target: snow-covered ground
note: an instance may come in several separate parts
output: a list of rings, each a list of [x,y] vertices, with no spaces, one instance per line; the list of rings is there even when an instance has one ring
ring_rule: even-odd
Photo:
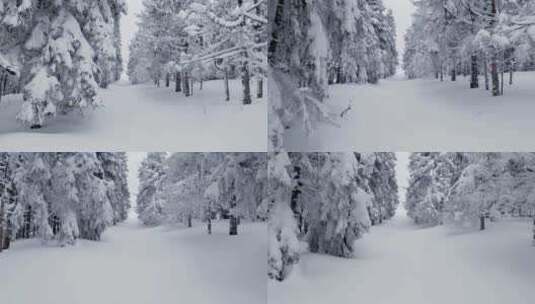
[[[173,82],[170,88],[163,86],[158,88],[151,84],[147,84],[132,86],[125,82],[115,84],[106,90],[100,90],[105,106],[81,118],[78,112],[58,117],[51,121],[41,130],[30,130],[17,122],[15,117],[20,108],[22,100],[20,95],[5,97],[0,104],[0,148],[5,151],[180,151],[185,152],[208,151],[235,152],[264,152],[267,147],[267,113],[265,100],[254,99],[255,104],[246,106],[241,104],[241,83],[237,80],[231,82],[231,102],[224,102],[223,81],[211,81],[205,82],[203,91],[199,91],[199,85],[195,84],[193,97],[186,98],[180,93],[175,93]]]
[[[400,303],[423,304],[433,303],[440,304],[463,303],[480,304],[498,304],[509,303],[526,304],[533,303],[533,291],[535,279],[535,248],[530,243],[530,222],[520,220],[491,223],[486,231],[467,233],[454,232],[444,227],[420,229],[413,225],[402,211],[393,220],[382,226],[373,227],[371,233],[358,241],[357,256],[353,259],[345,259],[322,255],[309,254],[304,256],[288,280],[282,283],[270,280],[268,287],[268,304],[321,303],[366,303],[383,304]]]
[[[141,304],[153,303],[166,304],[186,303],[205,304],[264,304],[266,300],[266,260],[267,241],[265,224],[244,224],[240,226],[240,235],[236,237],[228,236],[228,222],[215,223],[213,235],[207,235],[204,225],[190,229],[178,228],[144,228],[134,219],[106,231],[101,242],[79,241],[75,247],[42,247],[38,241],[17,241],[11,250],[0,254],[0,303],[35,304],[74,304],[116,303]]]
[[[489,92],[482,89],[468,89],[468,80],[462,77],[453,83],[448,80],[441,82],[433,79],[415,80],[410,81],[399,77],[381,81],[379,85],[339,85],[331,86],[329,103],[333,112],[339,115],[351,104],[352,110],[339,122],[340,126],[323,125],[308,138],[302,130],[291,130],[285,138],[286,150],[293,151],[385,151],[391,152],[404,151],[472,151],[476,152],[505,151],[525,152],[535,150],[535,142],[530,140],[535,132],[535,120],[532,116],[535,112],[535,72],[515,73],[515,84],[511,87],[506,83],[504,97],[492,97]],[[483,78],[479,84],[484,86]]]

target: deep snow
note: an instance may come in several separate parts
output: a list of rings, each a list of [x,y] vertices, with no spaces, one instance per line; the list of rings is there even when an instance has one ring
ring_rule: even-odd
[[[415,226],[402,211],[395,218],[382,226],[373,227],[371,233],[361,240],[357,241],[356,257],[352,259],[345,259],[322,255],[310,254],[304,255],[290,277],[282,283],[271,280],[268,285],[268,303],[272,304],[361,303],[387,304],[396,303],[426,304],[430,303],[443,304],[459,303],[484,304],[498,304],[509,303],[526,304],[533,303],[533,290],[535,279],[535,247],[531,246],[530,238],[531,228],[529,221],[513,220],[489,224],[488,230],[481,232],[457,232],[445,227],[422,229]]]
[[[535,120],[533,116],[535,112],[535,72],[515,73],[513,86],[505,85],[505,95],[501,97],[493,97],[483,88],[472,90],[468,88],[468,79],[461,77],[453,83],[448,80],[442,82],[432,79],[408,80],[398,77],[381,81],[379,85],[335,85],[330,87],[330,98],[328,102],[332,112],[338,116],[351,104],[352,110],[339,121],[339,126],[322,125],[308,138],[302,130],[291,129],[286,136],[285,143],[287,151],[383,151],[387,152],[410,151],[428,151],[525,152],[535,150],[535,141],[530,140],[535,132]],[[484,81],[481,77],[479,85],[484,86]]]
[[[255,98],[253,105],[245,106],[241,104],[241,85],[239,79],[230,82],[231,102],[224,102],[223,81],[208,81],[204,83],[204,89],[199,92],[199,85],[195,83],[193,96],[187,99],[180,93],[175,93],[173,82],[170,88],[163,86],[158,88],[151,84],[145,84],[132,86],[125,82],[115,84],[100,92],[105,105],[81,118],[78,112],[56,117],[41,130],[35,131],[21,125],[15,118],[22,101],[21,95],[5,96],[0,103],[0,149],[6,151],[133,151],[179,151],[186,152],[209,151],[232,152],[264,152],[267,147],[267,115],[265,98],[261,100]]]
[[[76,246],[62,248],[41,246],[39,241],[17,241],[12,249],[0,254],[0,302],[5,303],[30,304],[74,304],[116,303],[141,304],[153,303],[166,304],[186,303],[207,304],[221,303],[236,304],[264,304],[266,300],[266,272],[265,253],[267,249],[266,224],[244,224],[239,227],[240,235],[236,237],[228,236],[228,222],[215,222],[213,235],[208,235],[204,226],[188,229],[176,227],[144,228],[136,220],[132,220],[106,231],[101,242],[79,241]]]

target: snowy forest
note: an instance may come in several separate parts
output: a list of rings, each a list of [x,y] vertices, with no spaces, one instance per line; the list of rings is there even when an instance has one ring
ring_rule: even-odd
[[[535,271],[533,263],[535,240],[535,206],[533,202],[535,153],[284,153],[269,155],[269,188],[268,303],[351,303],[357,301],[373,303],[453,303],[467,300],[471,303],[529,303]]]
[[[272,0],[269,7],[268,46],[269,82],[268,134],[270,151],[423,151],[533,151],[532,145],[519,139],[529,137],[535,126],[527,113],[533,113],[535,93],[531,85],[535,76],[535,3],[531,0],[354,0],[320,1],[310,0],[297,2]]]
[[[261,152],[266,150],[267,48],[267,0],[92,0],[88,1],[76,0],[6,0],[0,2],[0,140],[7,151],[49,151],[51,145],[65,147],[64,151],[248,151]],[[176,132],[193,129],[204,136],[198,138],[185,131]],[[159,141],[154,141],[152,128],[159,129]]]
[[[306,251],[342,257],[353,257],[355,253],[354,242],[370,231],[371,226],[379,225],[393,217],[399,204],[397,182],[395,176],[396,157],[394,153],[271,153],[269,161],[269,235],[268,274],[271,279],[282,281],[288,277],[294,265],[298,263],[302,253]]]
[[[198,83],[201,91],[205,80],[223,80],[221,91],[226,101],[230,101],[229,79],[240,79],[242,86],[241,101],[245,104],[251,104],[253,99],[263,97],[266,60],[266,40],[265,31],[266,23],[266,0],[228,0],[216,1],[194,0],[152,0],[143,2],[145,8],[140,18],[139,29],[130,46],[131,55],[128,64],[128,75],[133,83],[152,81],[158,87],[163,80],[168,88],[173,80],[175,92],[182,92],[187,98],[194,93],[193,83]],[[251,88],[253,81],[256,85]]]
[[[239,232],[238,226],[242,220],[253,222],[266,220],[267,212],[265,195],[267,188],[267,157],[265,153],[174,153],[170,155],[163,153],[149,153],[142,163],[139,172],[140,187],[137,197],[137,212],[142,223],[149,226],[173,223],[181,223],[191,228],[194,220],[205,223],[208,234],[212,234],[212,221],[218,219],[228,220],[229,224],[228,234],[236,236]]]
[[[410,179],[405,204],[408,216],[417,224],[426,226],[449,225],[468,228],[473,227],[485,230],[488,225],[503,218],[515,217],[520,218],[533,218],[533,245],[535,245],[535,155],[531,153],[413,153],[410,158]]]
[[[481,87],[491,91],[492,96],[499,96],[504,94],[505,81],[510,85],[514,84],[513,76],[516,71],[535,71],[535,2],[528,0],[420,0],[414,2],[416,9],[412,24],[405,37],[406,49],[403,55],[403,68],[409,78],[434,77],[442,81],[446,76],[455,82],[458,75],[467,77],[470,89]],[[480,83],[483,76],[484,85]]]
[[[12,242],[21,239],[37,238],[48,244],[73,245],[77,239],[98,240],[106,228],[126,220],[130,206],[130,200],[126,177],[126,153],[0,153],[0,245],[0,250],[9,248]]]
[[[265,192],[267,188],[267,153],[70,153],[0,153],[0,293],[5,303],[81,304],[104,303],[115,301],[139,304],[154,302],[166,304],[176,303],[177,299],[186,299],[194,303],[263,304],[266,300],[267,202]],[[22,292],[28,284],[37,288],[33,293]]]
[[[284,134],[288,129],[296,127],[303,128],[310,133],[318,122],[329,122],[336,123],[337,118],[332,115],[325,105],[329,95],[328,86],[334,84],[376,84],[382,79],[395,75],[398,58],[395,41],[395,24],[392,12],[384,7],[382,0],[302,1],[296,3],[289,1],[273,0],[269,8],[270,27],[269,31],[268,60],[270,67],[270,85],[269,131],[270,149],[275,151],[284,146]],[[352,107],[348,108],[336,114],[343,117]]]

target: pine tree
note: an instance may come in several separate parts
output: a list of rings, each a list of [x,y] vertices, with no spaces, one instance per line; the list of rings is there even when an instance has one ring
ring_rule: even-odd
[[[116,153],[103,152],[101,153],[97,153],[100,163],[101,162],[104,178],[109,185],[107,195],[113,210],[113,223],[116,224],[127,219],[128,215],[128,211],[130,208],[130,195],[127,182],[127,158],[126,153],[122,152]]]
[[[162,185],[163,179],[165,175],[165,165],[166,153],[149,153],[142,163],[138,173],[140,183],[139,190],[137,197],[137,213],[140,220],[147,225],[156,225],[162,222],[163,210],[162,202],[157,195],[158,191]]]
[[[300,252],[300,245],[297,236],[298,232],[294,217],[289,205],[293,184],[288,172],[288,170],[291,165],[287,153],[274,153],[270,155],[268,166],[269,184],[269,196],[271,208],[269,226],[268,273],[270,278],[282,281],[288,277],[294,265],[298,263]]]
[[[106,87],[113,79],[113,70],[118,71],[121,63],[120,58],[119,32],[117,28],[121,15],[125,9],[124,0],[88,1],[40,1],[34,0],[22,1],[8,0],[0,14],[0,32],[9,31],[15,34],[9,42],[9,52],[17,54],[21,72],[22,89],[24,100],[18,119],[32,128],[41,128],[47,119],[58,114],[65,114],[74,110],[81,111],[97,107],[101,102],[98,96],[99,82],[102,87]]]
[[[378,83],[380,79],[394,75],[398,55],[395,49],[395,29],[392,14],[386,11],[381,0],[355,0],[296,2],[280,0],[271,2],[269,7],[270,25],[270,39],[268,47],[268,62],[271,68],[270,78],[269,140],[270,150],[280,150],[284,145],[284,135],[290,128],[301,128],[311,134],[318,123],[333,122],[334,118],[328,113],[325,103],[328,97],[328,85],[336,83]]]

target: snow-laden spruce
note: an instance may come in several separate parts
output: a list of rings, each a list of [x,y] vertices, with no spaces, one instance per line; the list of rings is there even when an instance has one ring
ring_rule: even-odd
[[[269,236],[268,259],[268,276],[272,279],[283,281],[290,274],[294,264],[298,263],[300,254],[300,242],[298,239],[298,229],[294,215],[290,206],[290,201],[294,184],[289,174],[289,170],[291,163],[287,153],[271,153],[269,157],[268,168],[268,183],[269,187],[268,194],[271,202],[269,226],[268,230]]]
[[[395,44],[395,26],[392,12],[386,10],[381,0],[303,1],[296,3],[290,1],[276,0],[270,2],[270,39],[268,49],[268,61],[271,69],[270,76],[273,80],[270,84],[270,146],[274,151],[284,146],[284,134],[288,128],[303,128],[310,133],[318,122],[333,121],[323,102],[328,96],[328,84],[365,83],[377,84],[380,79],[395,75],[398,57]]]
[[[503,218],[515,217],[524,218],[535,217],[535,154],[531,153],[413,153],[411,157],[409,168],[410,172],[410,180],[407,192],[405,206],[408,214],[417,224],[430,225],[448,224],[457,227],[486,229],[487,221],[497,221]]]
[[[343,257],[353,257],[355,253],[355,241],[361,238],[372,226],[392,217],[398,205],[397,188],[394,169],[395,155],[391,153],[276,153],[270,156],[269,170],[270,188],[269,192],[270,206],[270,243],[268,261],[268,276],[281,281],[288,277],[292,268],[299,260],[300,254],[305,251]]]
[[[229,219],[229,235],[238,235],[238,228],[241,220],[256,221],[262,221],[266,219],[265,199],[267,178],[267,161],[265,153],[174,153],[170,155],[163,153],[149,153],[139,169],[140,186],[137,200],[138,204],[137,209],[139,219],[146,225],[158,225],[164,223],[182,223],[188,227],[193,227],[193,221],[201,221],[207,224],[208,233],[211,233],[212,220],[220,218]]]
[[[194,82],[198,83],[201,91],[205,80],[222,79],[224,84],[221,91],[226,100],[230,101],[229,79],[241,79],[243,92],[241,97],[243,104],[251,104],[253,100],[252,80],[256,81],[256,98],[263,98],[266,58],[266,36],[264,31],[267,23],[266,14],[266,0],[245,0],[241,1],[229,0],[212,1],[194,0],[179,1],[171,0],[151,0],[143,2],[144,8],[140,18],[139,29],[129,47],[131,55],[128,64],[128,75],[134,84],[146,82],[152,80],[158,87],[163,79],[167,88],[174,81],[175,92],[182,92],[187,98],[194,93]]]
[[[129,206],[129,194],[126,181],[126,157],[124,153],[1,153],[0,158],[0,219],[0,235],[4,248],[9,246],[10,241],[22,238],[39,238],[46,242],[53,241],[60,245],[74,244],[77,239],[99,240],[103,231],[109,226],[125,220]]]
[[[509,85],[513,83],[513,71],[533,70],[534,64],[533,53],[535,49],[535,5],[534,1],[500,0],[424,0],[415,3],[416,9],[412,24],[405,37],[406,45],[403,62],[405,72],[409,78],[423,77],[432,75],[442,80],[448,73],[452,81],[456,81],[457,75],[469,76],[469,88],[480,88],[480,75],[484,76],[486,90],[492,89],[492,96],[504,95],[504,73],[509,73]]]
[[[137,203],[137,212],[141,221],[146,225],[155,225],[160,224],[163,213],[162,204],[161,206],[156,195],[161,188],[165,171],[164,162],[166,158],[166,153],[160,152],[153,153],[148,153],[147,157],[142,162],[138,172],[138,177],[140,185],[136,199]]]
[[[119,79],[122,69],[122,59],[120,51],[120,18],[127,8],[123,0],[88,1],[76,0],[45,1],[29,0],[21,1],[5,0],[0,7],[0,53],[5,52],[17,64],[20,71],[19,87],[25,99],[17,118],[23,123],[33,128],[40,128],[53,116],[74,111],[82,112],[99,106],[101,102],[98,93],[99,87],[106,88],[110,83]]]

